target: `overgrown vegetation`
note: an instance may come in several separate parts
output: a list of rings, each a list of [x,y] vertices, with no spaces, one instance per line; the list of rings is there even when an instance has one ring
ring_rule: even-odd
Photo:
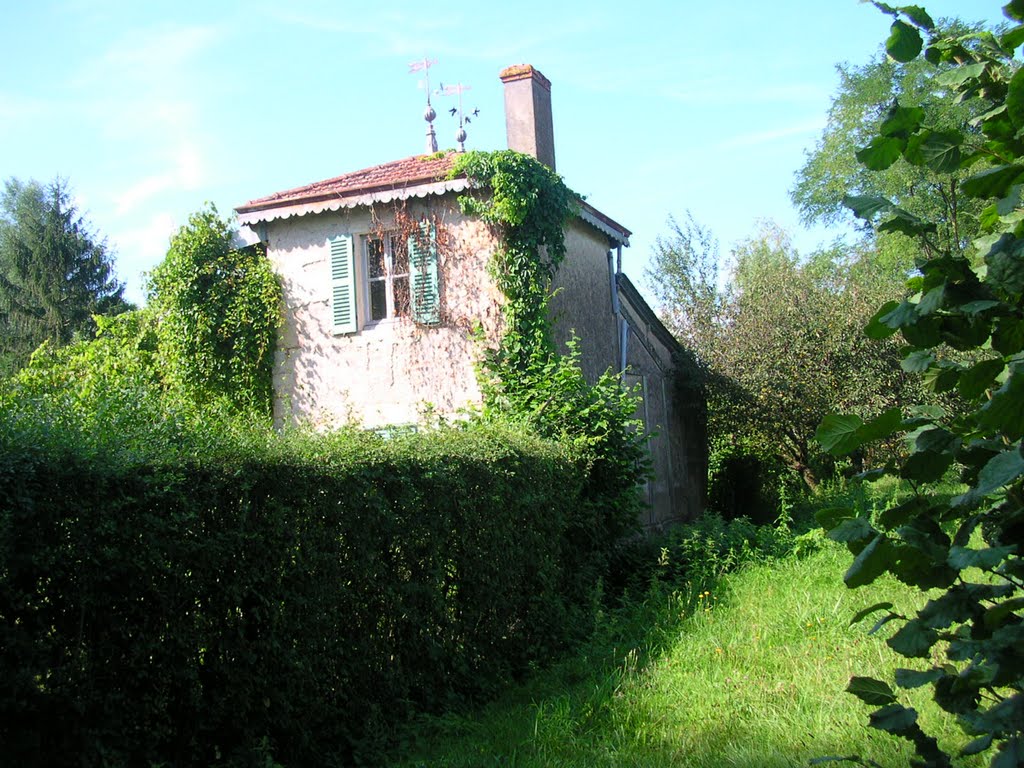
[[[10,759],[26,765],[251,764],[336,765],[375,761],[394,724],[412,713],[466,704],[548,661],[591,628],[615,547],[635,523],[642,436],[633,430],[634,401],[610,374],[593,386],[583,379],[576,352],[556,354],[544,310],[571,195],[543,166],[511,154],[492,161],[495,211],[487,215],[507,245],[495,264],[511,294],[503,343],[484,367],[488,396],[483,416],[467,423],[382,437],[349,429],[331,435],[277,434],[270,429],[270,357],[279,315],[278,285],[259,249],[232,249],[229,225],[210,208],[195,215],[173,240],[167,260],[153,272],[149,307],[114,318],[100,318],[97,338],[37,352],[33,363],[0,390],[0,666],[8,686],[0,700],[0,734]],[[535,180],[537,189],[506,185],[501,174]]]
[[[907,283],[909,298],[882,306],[865,330],[870,337],[885,338],[900,332],[905,343],[903,369],[920,374],[934,392],[956,391],[966,405],[960,414],[934,407],[893,409],[866,423],[858,416],[829,416],[818,431],[820,443],[838,455],[896,433],[907,433],[909,455],[867,475],[867,479],[894,474],[911,482],[914,494],[872,518],[843,507],[821,514],[832,538],[846,543],[855,557],[843,580],[851,587],[867,586],[886,573],[933,596],[919,611],[903,611],[886,599],[857,613],[855,621],[883,612],[874,629],[901,622],[886,644],[902,657],[927,660],[926,668],[896,669],[895,685],[904,690],[930,686],[935,703],[958,719],[969,741],[959,746],[959,755],[985,754],[994,768],[1024,765],[1024,564],[1021,548],[1024,519],[1024,258],[1024,217],[1021,206],[1024,152],[1024,73],[1014,55],[1024,39],[1024,3],[1013,1],[1003,10],[1015,25],[1006,32],[947,37],[937,33],[929,16],[917,6],[895,8],[875,3],[894,19],[887,49],[897,61],[912,61],[921,55],[940,70],[935,81],[974,108],[978,131],[964,132],[931,123],[922,108],[893,103],[875,138],[857,154],[868,167],[886,168],[899,161],[929,170],[955,191],[979,203],[981,235],[967,256],[959,243],[935,235],[956,222],[932,222],[881,196],[850,196],[845,204],[866,220],[881,219],[878,229],[918,238],[923,247],[916,274]],[[911,741],[922,766],[952,766],[954,750],[936,740],[887,683],[865,674],[854,677],[847,689],[876,709],[870,725]],[[935,486],[952,466],[958,470],[967,491],[951,497]],[[954,358],[941,353],[944,344],[960,353]]]
[[[636,528],[640,503],[637,487],[646,475],[648,463],[641,423],[636,419],[637,397],[622,386],[616,371],[608,371],[595,382],[587,382],[579,364],[579,349],[573,341],[563,355],[554,347],[548,305],[552,282],[565,253],[564,228],[578,201],[554,171],[528,155],[509,150],[494,152],[471,152],[457,157],[452,174],[465,174],[482,193],[459,197],[463,212],[478,215],[495,229],[501,246],[493,257],[491,272],[504,298],[502,311],[505,323],[498,349],[487,350],[478,373],[484,398],[484,418],[513,419],[527,424],[540,435],[575,445],[591,464],[585,493],[590,509],[564,555],[582,564],[597,556],[592,565],[598,566],[618,540]],[[579,572],[581,588],[589,590],[602,575],[603,566]]]
[[[59,347],[75,339],[88,338],[94,330],[92,316],[96,314],[115,314],[129,308],[122,295],[124,286],[115,279],[112,256],[104,241],[81,215],[75,205],[67,182],[59,178],[45,185],[34,181],[22,182],[12,178],[6,181],[0,195],[0,376],[10,375],[28,363],[31,353],[43,342]]]
[[[429,711],[491,691],[558,652],[590,606],[577,604],[576,576],[563,556],[568,532],[579,530],[586,470],[570,450],[511,429],[482,425],[392,438],[354,432],[281,438],[268,430],[215,418],[158,426],[148,420],[108,425],[105,431],[58,422],[45,404],[36,410],[0,408],[0,531],[0,671],[6,683],[0,702],[0,735],[6,759],[20,765],[248,765],[272,759],[287,765],[349,765],[356,759],[372,760],[393,724],[414,710]]]
[[[777,509],[785,523],[758,527],[743,519],[725,521],[715,515],[674,530],[666,538],[639,542],[622,555],[633,578],[622,600],[599,608],[593,635],[572,654],[482,708],[423,717],[406,735],[391,765],[448,767],[490,765],[545,766],[694,766],[712,768],[741,765],[791,768],[844,746],[885,765],[907,764],[912,748],[863,729],[864,713],[858,700],[834,695],[854,670],[882,673],[888,663],[883,637],[866,636],[848,617],[874,595],[887,597],[908,611],[925,602],[915,590],[888,579],[870,588],[868,595],[849,591],[840,582],[844,552],[815,529],[804,533],[809,507]],[[901,490],[893,482],[820,497],[817,504],[847,500],[866,511],[878,511]],[[955,743],[957,728],[953,719],[918,691],[913,694],[925,720],[945,743]]]

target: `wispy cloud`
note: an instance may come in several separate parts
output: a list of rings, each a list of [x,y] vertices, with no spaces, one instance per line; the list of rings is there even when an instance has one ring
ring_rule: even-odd
[[[191,191],[199,188],[208,176],[199,152],[194,146],[182,145],[167,169],[144,177],[127,188],[115,198],[115,214],[119,216],[129,213],[166,191],[174,189]]]
[[[761,85],[750,82],[740,82],[733,79],[721,77],[675,83],[661,92],[665,98],[690,105],[705,106],[718,106],[740,102],[747,104],[794,104],[817,103],[827,98],[829,94],[819,86],[808,83],[770,83]]]
[[[724,149],[759,146],[777,142],[797,136],[817,135],[825,126],[825,119],[821,116],[776,128],[749,132],[729,137],[715,144],[715,148]]]

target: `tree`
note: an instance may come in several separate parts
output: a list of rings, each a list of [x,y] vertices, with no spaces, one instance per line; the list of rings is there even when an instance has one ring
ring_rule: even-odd
[[[200,405],[222,399],[239,408],[268,414],[271,408],[273,356],[281,318],[280,285],[260,245],[240,249],[234,247],[232,227],[211,205],[193,215],[172,239],[166,259],[151,272],[148,308],[153,312],[159,349],[158,357],[167,386]]]
[[[819,518],[833,539],[846,543],[855,557],[843,580],[852,588],[870,584],[886,573],[929,594],[927,604],[913,616],[902,615],[887,601],[858,611],[854,621],[882,612],[874,627],[899,626],[886,643],[903,657],[925,660],[926,668],[895,670],[896,688],[931,686],[936,704],[957,717],[969,739],[960,755],[989,753],[993,768],[1024,767],[1024,494],[1024,138],[1024,72],[1013,56],[1024,41],[1024,0],[1012,0],[1003,11],[1017,25],[1001,34],[942,36],[921,7],[874,4],[894,19],[887,49],[897,61],[916,60],[923,47],[922,30],[930,36],[923,59],[941,70],[936,80],[976,109],[981,139],[931,123],[925,112],[896,102],[887,113],[879,134],[859,152],[864,163],[881,163],[880,154],[895,151],[907,163],[928,167],[961,195],[981,205],[974,259],[954,247],[937,251],[935,234],[946,222],[926,221],[884,196],[849,195],[844,201],[857,216],[876,224],[879,231],[899,231],[921,242],[916,274],[907,282],[907,298],[882,305],[865,330],[876,339],[902,335],[905,346],[902,368],[919,374],[934,392],[957,391],[966,405],[958,414],[931,407],[889,410],[868,421],[851,414],[827,416],[817,434],[821,445],[839,456],[880,438],[906,433],[910,454],[865,476],[865,480],[892,474],[907,480],[912,494],[877,514],[858,516],[853,509],[824,509]],[[917,712],[899,703],[897,693],[884,681],[854,676],[847,689],[868,704],[882,707],[871,714],[871,726],[911,741],[925,766],[951,766],[951,756],[917,723]],[[965,490],[951,497],[943,481],[954,467]],[[970,355],[968,361],[952,360],[936,352],[942,344]],[[949,148],[940,156],[921,153],[919,147],[941,143]]]
[[[90,337],[95,327],[92,314],[114,314],[129,307],[122,296],[124,286],[115,279],[111,254],[74,205],[66,182],[58,178],[45,186],[33,181],[25,183],[10,178],[6,183],[0,199],[0,374],[9,373],[25,364],[30,354],[45,340],[57,346],[65,344],[77,335]]]
[[[814,431],[824,415],[838,408],[852,408],[865,413],[881,405],[890,406],[909,397],[907,375],[898,367],[898,350],[892,342],[878,343],[863,337],[860,331],[880,299],[894,295],[891,267],[873,260],[873,251],[837,246],[802,260],[784,231],[771,224],[733,249],[729,282],[718,286],[718,275],[723,268],[715,239],[688,215],[682,224],[670,219],[673,235],[656,243],[652,270],[648,273],[668,325],[686,346],[694,350],[709,375],[709,428],[714,466],[716,453],[741,443],[743,451],[773,456],[812,489],[819,484],[822,455],[813,442]]]
[[[905,161],[891,143],[897,126],[880,131],[891,104],[898,100],[904,106],[922,109],[930,123],[938,129],[929,143],[917,149],[922,153],[940,157],[949,145],[943,138],[956,131],[973,145],[980,141],[980,134],[970,121],[978,115],[976,103],[958,101],[955,94],[937,80],[943,70],[919,59],[901,64],[881,51],[864,65],[838,64],[840,84],[829,111],[826,127],[798,174],[790,195],[805,223],[835,224],[851,220],[849,210],[841,204],[845,194],[883,195],[920,218],[942,223],[936,235],[946,249],[965,247],[977,232],[980,207],[976,202],[959,194],[952,160],[939,172],[927,165]],[[901,235],[881,233],[879,247],[907,253],[912,245]],[[942,20],[939,25],[950,34],[980,33],[981,28],[953,20]],[[873,141],[889,150],[889,157],[873,157],[869,163],[861,162],[863,151]],[[871,238],[877,234],[868,228]]]

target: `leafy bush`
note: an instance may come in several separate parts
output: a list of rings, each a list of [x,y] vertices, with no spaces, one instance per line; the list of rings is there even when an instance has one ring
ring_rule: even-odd
[[[152,444],[148,425],[136,424],[134,434],[90,431],[39,410],[30,419],[26,408],[0,410],[0,673],[7,684],[0,696],[0,736],[7,760],[25,765],[211,764],[246,765],[269,756],[289,765],[340,765],[372,757],[389,724],[414,708],[431,710],[487,691],[562,648],[589,609],[592,593],[582,602],[570,569],[591,565],[563,559],[590,508],[584,497],[588,467],[571,451],[506,427],[479,425],[385,439],[371,434],[293,435],[278,440],[266,429],[235,430],[224,422],[180,420]]]
[[[984,33],[957,38],[934,36],[932,21],[920,7],[875,5],[895,18],[887,49],[899,61],[915,60],[924,46],[919,29],[932,34],[924,58],[943,69],[936,80],[978,108],[977,131],[964,133],[925,126],[923,109],[894,104],[880,127],[880,134],[857,154],[869,168],[885,168],[900,160],[937,173],[953,197],[963,195],[985,205],[972,260],[959,243],[945,244],[935,237],[939,227],[878,196],[848,197],[846,204],[868,221],[881,214],[880,230],[914,235],[923,244],[916,275],[908,281],[909,298],[883,306],[866,328],[867,335],[880,339],[901,333],[906,343],[903,370],[919,374],[935,393],[957,391],[966,407],[952,415],[935,406],[889,411],[868,422],[852,415],[826,417],[817,434],[822,445],[838,455],[894,433],[907,432],[910,455],[868,476],[896,475],[911,482],[913,495],[872,518],[842,508],[825,511],[821,518],[833,539],[846,543],[855,557],[844,579],[850,588],[869,584],[886,572],[921,590],[940,590],[915,616],[900,616],[887,601],[858,612],[855,622],[881,611],[875,630],[895,620],[901,625],[886,643],[906,659],[924,659],[928,668],[896,669],[895,684],[904,689],[930,685],[938,706],[957,716],[970,739],[960,755],[990,753],[993,768],[1024,765],[1024,570],[1021,547],[1024,519],[1024,359],[1024,218],[1020,199],[1024,174],[1024,73],[1014,55],[1024,38],[1024,3],[1014,0],[1003,9],[1017,26],[999,35]],[[877,709],[871,716],[871,726],[911,740],[924,766],[950,766],[953,760],[918,723],[916,710],[903,706],[887,682],[855,676],[847,689]],[[968,489],[951,498],[940,483],[954,467]],[[944,344],[972,359],[951,360],[937,351]]]

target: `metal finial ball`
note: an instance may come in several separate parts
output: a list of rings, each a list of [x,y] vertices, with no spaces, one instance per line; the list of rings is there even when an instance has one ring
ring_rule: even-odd
[[[465,141],[467,136],[465,129],[460,128],[456,135],[456,141],[461,143]]]
[[[425,121],[429,122],[433,121],[436,117],[436,113],[432,106],[428,104],[423,114]]]

